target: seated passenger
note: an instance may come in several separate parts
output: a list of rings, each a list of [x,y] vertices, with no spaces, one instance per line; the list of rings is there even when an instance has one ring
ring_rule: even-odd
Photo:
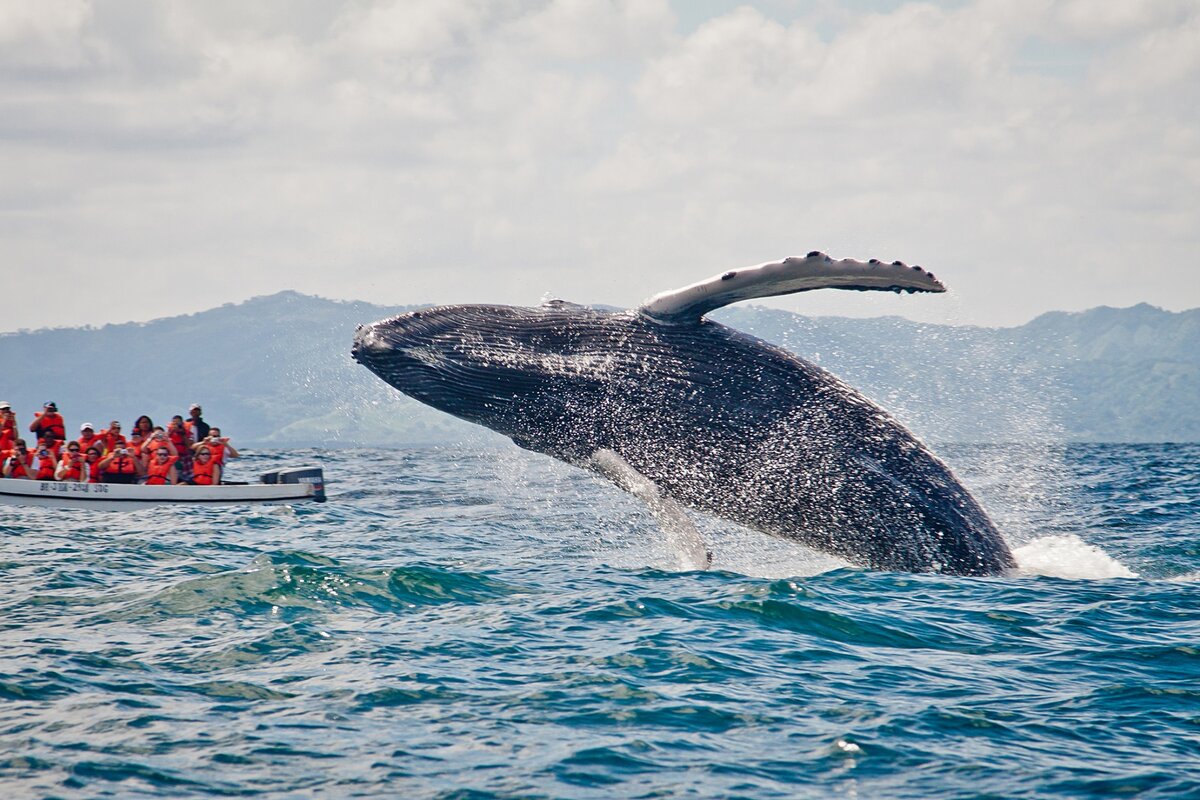
[[[28,479],[33,465],[33,454],[28,451],[24,439],[19,438],[14,441],[12,450],[8,452],[3,462],[2,472],[3,478],[13,478]]]
[[[127,446],[140,461],[143,455],[142,451],[145,441],[140,431],[135,429],[131,432]]]
[[[229,437],[221,437],[220,427],[210,427],[209,437],[193,446],[193,449],[197,449],[201,446],[207,446],[212,452],[214,462],[223,467],[226,458],[239,458],[240,454],[229,442]]]
[[[175,414],[167,428],[167,436],[175,447],[178,458],[178,469],[180,480],[186,482],[191,479],[192,451],[191,447],[193,443],[189,431],[184,427],[183,417]]]
[[[65,448],[55,473],[55,480],[69,482],[86,482],[86,463],[79,444],[75,442],[69,442]]]
[[[86,422],[80,426],[80,436],[77,441],[85,451],[91,447],[97,447],[103,455],[105,449],[103,439],[95,434],[93,424]]]
[[[114,419],[107,430],[101,432],[101,436],[103,440],[106,451],[110,453],[114,451],[119,447],[123,448],[127,446],[127,440],[121,433],[121,424]]]
[[[140,433],[144,439],[148,439],[155,428],[154,424],[148,415],[142,415],[138,417],[133,426],[132,431]]]
[[[154,455],[146,467],[146,477],[145,484],[150,485],[178,484],[178,478],[175,464],[180,458],[176,455],[172,455],[167,447],[159,445],[154,451]]]
[[[62,416],[58,413],[56,403],[49,401],[45,404],[42,412],[35,412],[35,418],[29,427],[29,431],[34,433],[40,438],[44,433],[51,433],[55,439],[65,439],[65,423]]]
[[[35,454],[36,458],[36,470],[33,476],[33,480],[44,481],[54,481],[58,460],[56,451],[53,447],[54,439],[47,434]]]
[[[46,449],[50,450],[56,459],[60,456],[63,441],[55,438],[50,434],[47,433],[41,437],[38,443],[38,449]]]
[[[98,446],[86,447],[85,464],[87,471],[87,483],[102,483],[102,475],[100,464],[102,453]]]
[[[215,460],[209,447],[203,443],[198,443],[193,466],[193,477],[190,483],[197,485],[219,485],[221,481],[221,465]]]
[[[165,431],[161,426],[155,426],[149,437],[142,442],[142,452],[144,459],[148,461],[152,456],[154,450],[160,446],[165,446],[173,456],[177,456],[178,452]]]
[[[117,484],[136,484],[143,473],[142,461],[126,447],[119,446],[99,462],[99,467],[102,474],[103,482]]]

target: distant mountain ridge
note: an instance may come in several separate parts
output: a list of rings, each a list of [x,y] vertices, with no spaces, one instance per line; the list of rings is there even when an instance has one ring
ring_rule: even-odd
[[[712,314],[714,319],[787,348],[829,370],[887,408],[922,437],[933,441],[1200,441],[1200,309],[1172,313],[1143,304],[1123,309],[1101,307],[1078,313],[1050,312],[1020,327],[999,329],[922,324],[894,317],[868,319],[816,318],[756,306],[734,306]],[[348,353],[355,326],[418,307],[335,301],[287,291],[184,316],[95,328],[53,329],[0,335],[0,398],[10,400],[24,426],[45,400],[55,399],[74,431],[85,420],[102,427],[115,417],[128,426],[137,414],[149,413],[158,423],[200,401],[208,419],[243,444],[262,446],[342,446],[448,442],[466,437],[497,438],[493,435],[405,398],[352,362]]]

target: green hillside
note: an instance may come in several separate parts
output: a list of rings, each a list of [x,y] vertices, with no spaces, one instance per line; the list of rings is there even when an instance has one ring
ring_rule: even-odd
[[[1175,314],[1142,304],[1128,309],[1099,308],[1077,313],[1053,312],[1020,327],[998,329],[928,325],[895,318],[870,319],[810,318],[753,305],[722,309],[714,319],[784,346],[842,377],[897,415],[921,436],[934,441],[1200,441],[1200,309]],[[358,302],[341,302],[285,292],[186,316],[97,328],[47,330],[0,335],[0,398],[11,401],[24,424],[47,399],[55,399],[74,429],[83,419],[101,425],[116,417],[128,424],[142,412],[161,422],[198,400],[210,421],[220,425],[240,443],[267,446],[432,443],[494,435],[406,399],[353,362],[348,353],[356,325],[407,310]]]

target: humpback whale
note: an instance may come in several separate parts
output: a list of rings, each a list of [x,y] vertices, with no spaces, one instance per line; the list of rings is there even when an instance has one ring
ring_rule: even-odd
[[[656,295],[636,309],[614,313],[552,299],[535,308],[494,305],[450,305],[414,311],[357,328],[352,357],[398,390],[440,410],[499,432],[520,446],[593,471],[643,500],[675,539],[685,565],[700,569],[711,559],[684,509],[692,509],[831,553],[861,567],[880,570],[975,575],[1002,574],[1016,566],[1012,554],[987,514],[942,461],[887,412],[833,375],[783,349],[705,318],[707,312],[741,300],[826,288],[942,293],[946,289],[931,272],[899,262],[836,260],[816,250],[804,256],[728,271],[683,288]]]

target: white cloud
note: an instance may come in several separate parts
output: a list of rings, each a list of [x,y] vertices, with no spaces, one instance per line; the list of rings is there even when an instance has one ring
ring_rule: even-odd
[[[392,302],[479,300],[534,303],[545,290],[578,300],[627,303],[726,267],[820,247],[845,256],[876,256],[924,262],[959,290],[957,301],[819,293],[784,302],[814,312],[901,313],[936,319],[957,307],[962,322],[1019,322],[1042,310],[1149,301],[1175,308],[1200,304],[1200,289],[1179,271],[1200,243],[1200,10],[1188,2],[1119,3],[980,0],[965,4],[912,3],[870,14],[840,10],[790,16],[748,4],[681,31],[666,2],[610,0],[390,2],[130,3],[6,3],[0,9],[0,232],[10,286],[30,297],[47,268],[69,279],[74,290],[53,304],[19,304],[10,327],[111,320],[179,312],[283,288]]]

